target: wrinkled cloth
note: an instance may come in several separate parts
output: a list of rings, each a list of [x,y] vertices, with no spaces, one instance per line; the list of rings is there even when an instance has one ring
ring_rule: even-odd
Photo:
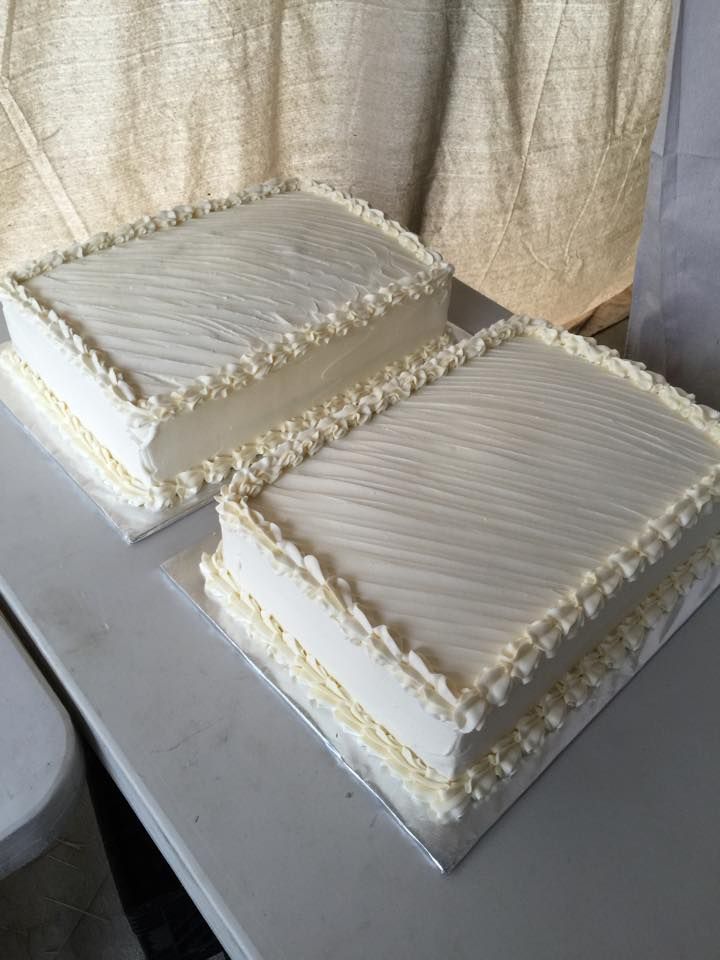
[[[228,192],[275,176],[297,174],[325,179],[366,199],[415,230],[453,262],[461,279],[506,307],[568,324],[629,284],[641,224],[650,142],[659,110],[671,0],[444,0],[22,0],[0,0],[0,270],[165,206]]]
[[[674,384],[695,394],[698,401],[720,409],[720,114],[718,107],[720,84],[720,17],[716,0],[679,1],[676,5],[664,103],[653,144],[645,221],[638,256],[627,348],[628,355],[663,374]]]

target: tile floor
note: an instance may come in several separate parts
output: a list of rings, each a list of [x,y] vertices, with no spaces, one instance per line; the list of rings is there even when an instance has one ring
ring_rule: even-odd
[[[0,960],[144,960],[144,955],[124,915],[107,861],[87,788],[64,826],[61,839],[43,856],[0,882]]]
[[[0,957],[4,960],[143,960],[143,954],[124,916],[108,866],[87,788],[64,826],[61,839],[43,856],[0,882]]]

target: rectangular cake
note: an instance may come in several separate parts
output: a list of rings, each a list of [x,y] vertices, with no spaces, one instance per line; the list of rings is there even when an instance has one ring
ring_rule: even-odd
[[[267,637],[272,652],[421,799],[442,816],[458,815],[473,798],[479,802],[532,754],[618,665],[638,655],[648,629],[720,558],[720,428],[717,415],[639,365],[585,339],[524,318],[512,318],[412,365],[394,378],[340,401],[315,424],[306,423],[226,486],[218,503],[223,538],[216,553],[201,560],[207,590],[225,609]]]
[[[196,492],[205,481],[216,482],[253,455],[253,442],[269,429],[445,335],[451,267],[414,236],[363,202],[317,182],[293,180],[269,183],[223,199],[177,207],[45,257],[3,278],[0,294],[14,350],[6,361],[20,378],[60,418],[62,426],[125,500],[155,508],[165,507]]]

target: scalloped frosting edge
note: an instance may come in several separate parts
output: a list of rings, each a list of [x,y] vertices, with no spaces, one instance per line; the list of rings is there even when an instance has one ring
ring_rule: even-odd
[[[429,766],[374,719],[315,658],[242,588],[223,564],[222,541],[213,555],[203,554],[200,565],[207,593],[264,644],[268,654],[310,690],[312,700],[331,709],[340,725],[358,738],[367,750],[384,762],[411,795],[428,805],[439,819],[459,818],[471,801],[482,801],[519,770],[524,763],[541,749],[547,738],[561,729],[569,713],[582,705],[609,680],[612,673],[629,663],[636,663],[650,629],[672,610],[678,599],[720,562],[720,536],[714,536],[662,581],[620,624],[558,682],[524,715],[511,731],[498,740],[483,758],[470,766],[460,777],[448,779]]]
[[[138,428],[170,418],[185,410],[192,410],[197,404],[241,389],[307,352],[313,345],[324,344],[383,315],[393,306],[410,299],[418,299],[448,285],[454,269],[438,253],[424,246],[417,236],[364,201],[316,180],[297,178],[272,180],[221,199],[210,199],[195,205],[182,204],[153,216],[144,216],[113,231],[98,233],[83,243],[75,243],[61,251],[53,251],[0,278],[0,290],[32,317],[69,357],[79,363],[82,370],[105,390],[111,401],[126,413],[129,406],[134,411],[133,426]],[[93,347],[55,310],[34,298],[24,285],[26,281],[61,265],[162,230],[183,225],[190,220],[281,194],[299,191],[311,193],[339,204],[360,219],[394,238],[417,258],[422,267],[418,272],[340,305],[337,309],[284,334],[276,340],[248,353],[236,363],[225,364],[212,374],[202,375],[190,384],[163,396],[138,397],[125,372],[113,366],[102,351]]]
[[[39,375],[10,347],[0,353],[0,365],[37,405],[47,413],[96,470],[105,485],[126,503],[155,511],[167,509],[194,497],[204,485],[221,483],[232,471],[248,467],[254,459],[281,442],[294,445],[297,437],[306,436],[316,422],[332,417],[336,412],[350,407],[357,397],[375,389],[386,378],[391,378],[407,364],[411,366],[445,348],[451,341],[451,335],[447,333],[424,345],[408,357],[388,365],[371,378],[352,387],[265,432],[254,441],[218,454],[168,480],[145,483],[131,474],[73,413],[69,406],[56,395]]]
[[[683,530],[695,523],[700,513],[709,510],[720,497],[720,463],[683,492],[661,516],[651,519],[634,539],[608,556],[603,564],[582,574],[577,587],[558,597],[541,618],[529,624],[520,636],[508,642],[494,665],[484,670],[471,686],[454,690],[450,678],[430,668],[421,655],[407,648],[382,625],[373,625],[343,579],[325,574],[314,555],[305,556],[295,544],[285,538],[278,526],[267,522],[257,510],[251,509],[246,501],[288,469],[372,417],[471,360],[519,336],[532,336],[551,346],[557,346],[578,359],[598,365],[610,375],[626,379],[637,388],[654,394],[657,399],[720,445],[719,413],[695,403],[692,396],[668,384],[662,376],[648,371],[643,364],[620,358],[618,353],[591,340],[559,330],[543,321],[520,316],[508,318],[403,370],[394,381],[385,381],[353,407],[318,423],[288,443],[281,444],[236,474],[231,484],[220,492],[218,511],[223,523],[245,528],[270,553],[277,572],[293,577],[303,590],[311,592],[332,616],[341,620],[353,642],[362,643],[372,657],[382,659],[418,697],[429,712],[454,723],[462,733],[481,728],[489,711],[506,703],[516,683],[528,683],[544,658],[553,657],[560,643],[572,638],[586,620],[593,618],[626,581],[635,579],[648,564],[653,564],[679,541]]]

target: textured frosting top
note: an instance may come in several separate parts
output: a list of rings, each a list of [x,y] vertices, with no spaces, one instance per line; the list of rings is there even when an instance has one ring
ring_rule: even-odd
[[[416,250],[324,195],[296,191],[270,196],[259,203],[240,204],[205,217],[188,219],[181,229],[162,229],[68,262],[24,281],[31,296],[55,309],[88,344],[100,350],[110,364],[122,371],[137,397],[163,395],[190,384],[304,324],[313,323],[342,304],[417,274],[424,266]]]
[[[708,430],[691,428],[686,419],[702,410],[654,376],[579,338],[538,327],[535,336],[511,336],[501,349],[490,349],[330,444],[262,490],[249,504],[266,522],[280,527],[274,535],[316,557],[323,574],[347,579],[353,599],[371,624],[385,624],[402,649],[418,652],[426,669],[444,674],[456,692],[476,685],[550,609],[563,630],[578,617],[567,596],[588,615],[638,565],[626,548],[633,543],[651,561],[712,494],[697,482],[717,472],[718,448],[712,417],[702,412]],[[581,586],[583,573],[605,571]],[[584,351],[590,364],[571,355]],[[549,345],[557,337],[566,350]],[[614,377],[601,365],[616,366]],[[682,498],[692,486],[694,499]],[[664,403],[655,391],[667,391]]]

